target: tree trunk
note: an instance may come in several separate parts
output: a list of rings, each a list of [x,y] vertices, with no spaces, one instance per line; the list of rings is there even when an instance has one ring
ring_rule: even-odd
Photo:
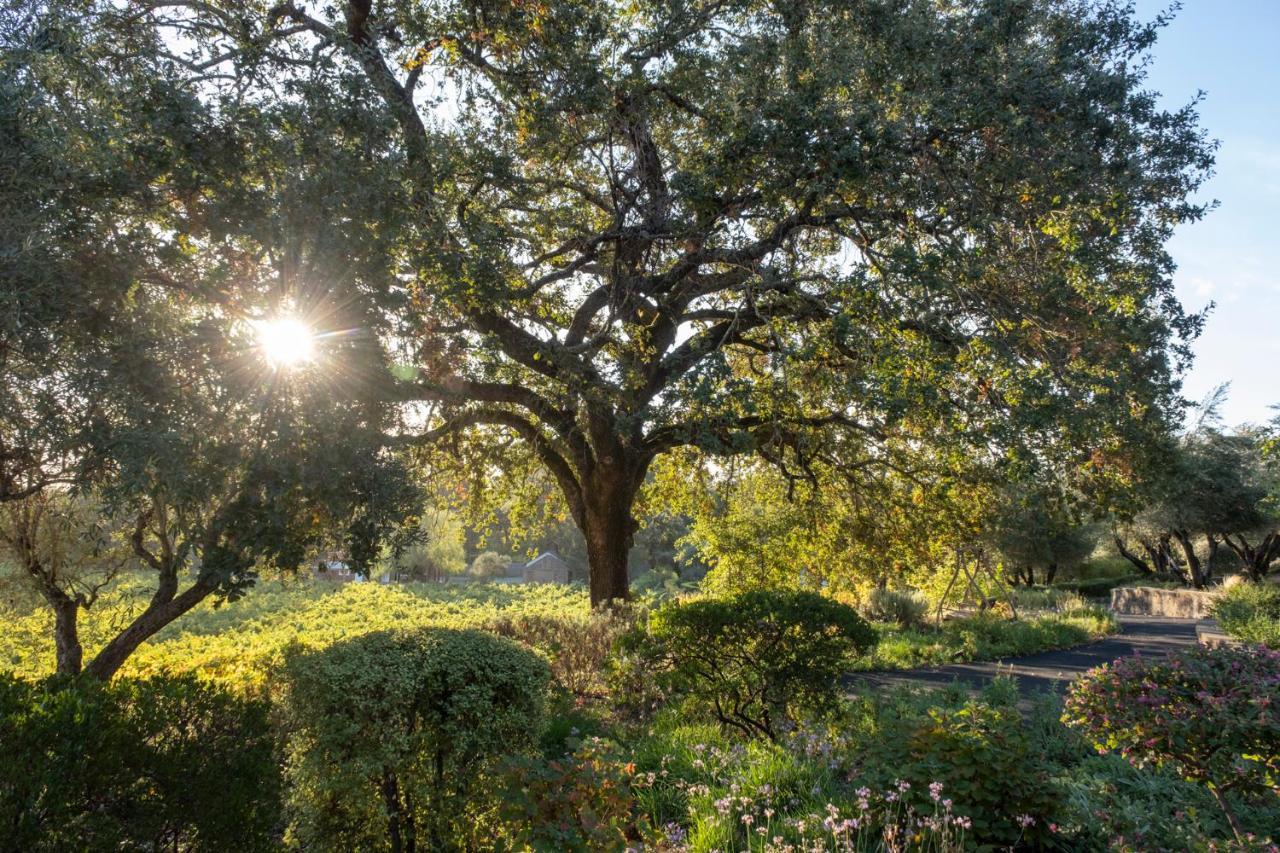
[[[1194,589],[1203,589],[1206,585],[1206,580],[1201,563],[1196,553],[1194,544],[1189,535],[1184,531],[1174,531],[1174,537],[1181,547],[1187,564],[1187,580]]]
[[[79,606],[75,600],[63,595],[60,599],[50,601],[55,617],[56,672],[60,675],[77,675],[81,672],[83,664],[83,648],[78,636],[78,618]]]
[[[1122,538],[1118,535],[1113,535],[1113,540],[1121,556],[1128,561],[1146,575],[1150,575],[1155,573],[1154,567],[1141,557],[1131,551],[1126,547]]]
[[[633,518],[631,500],[622,503],[616,496],[611,500],[599,499],[595,501],[588,494],[583,532],[588,552],[590,600],[592,607],[607,606],[610,602],[629,599],[628,556],[631,548],[636,525]]]
[[[623,601],[629,598],[629,555],[638,526],[633,515],[634,502],[647,470],[649,458],[630,453],[615,440],[608,452],[598,452],[593,469],[582,485],[582,509],[578,521],[586,543],[588,560],[590,600],[592,607],[607,607],[612,601]],[[600,444],[606,441],[601,435]]]
[[[1224,536],[1224,541],[1240,560],[1242,569],[1249,580],[1260,581],[1264,578],[1273,562],[1280,558],[1280,531],[1273,531],[1264,537],[1259,545],[1255,548],[1241,534],[1237,534],[1234,540],[1230,535]]]
[[[1163,535],[1154,544],[1148,539],[1139,539],[1143,549],[1147,554],[1156,576],[1165,575],[1172,575],[1182,578],[1182,570],[1173,553],[1169,535]]]
[[[405,853],[401,832],[401,813],[400,800],[396,776],[390,768],[383,768],[382,789],[384,805],[387,814],[388,828],[388,837],[391,853]]]
[[[129,656],[144,642],[168,624],[191,609],[213,592],[217,585],[202,577],[181,593],[165,600],[159,591],[146,609],[118,634],[101,650],[84,670],[85,674],[100,681],[109,681]]]
[[[1045,581],[1046,585],[1052,585],[1056,576],[1058,569],[1058,563],[1050,563],[1046,568]]]

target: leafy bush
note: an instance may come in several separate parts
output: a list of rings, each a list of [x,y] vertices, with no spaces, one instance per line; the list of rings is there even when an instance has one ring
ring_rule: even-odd
[[[304,846],[326,849],[398,850],[408,837],[430,850],[455,847],[472,832],[471,819],[488,805],[488,780],[498,759],[530,747],[539,731],[550,674],[543,659],[509,640],[478,631],[429,629],[405,632],[378,631],[313,652],[298,652],[287,656],[284,705],[290,727],[288,758],[290,838]]]
[[[865,618],[875,621],[892,623],[905,628],[924,626],[928,604],[918,593],[877,588],[872,590],[860,611]]]
[[[1041,748],[1030,736],[1016,705],[973,699],[955,707],[899,700],[875,702],[871,729],[861,734],[859,750],[862,762],[860,774],[871,788],[899,787],[901,797],[919,811],[931,808],[930,786],[937,785],[946,792],[957,813],[970,817],[973,838],[1002,845],[1045,842],[1051,836],[1056,796]]]
[[[1268,583],[1241,583],[1227,589],[1214,604],[1212,613],[1227,633],[1244,641],[1262,644],[1274,649],[1280,649],[1280,586]]]
[[[663,688],[689,699],[695,707],[712,713],[719,722],[750,736],[777,739],[782,722],[795,720],[798,714],[830,706],[837,694],[837,683],[853,655],[874,645],[875,633],[853,608],[812,592],[755,590],[727,598],[707,598],[667,605],[650,615],[647,631],[634,633],[627,645],[651,666]]]
[[[1280,782],[1280,652],[1263,648],[1194,648],[1160,659],[1124,658],[1095,669],[1071,685],[1063,721],[1084,731],[1099,752],[1117,752],[1136,766],[1167,767],[1187,779],[1207,785],[1239,836],[1239,822],[1225,794],[1233,790],[1247,797],[1273,797]]]
[[[142,681],[119,680],[109,685],[52,680],[37,684],[0,676],[0,826],[4,826],[3,850],[121,849],[250,850],[273,849],[280,812],[280,777],[266,703],[238,698],[226,690],[187,678],[155,678]]]
[[[491,551],[486,551],[476,557],[469,568],[469,572],[472,576],[484,579],[504,576],[512,561],[510,557]]]
[[[636,618],[634,611],[619,609],[595,611],[580,617],[537,614],[519,614],[501,617],[488,627],[495,633],[519,641],[544,653],[550,661],[552,675],[558,687],[577,697],[599,697],[607,691],[606,674],[608,657],[617,639],[634,625]]]
[[[636,578],[631,584],[633,592],[649,592],[667,595],[679,593],[680,576],[675,569],[666,567],[655,567]]]
[[[630,786],[635,766],[627,763],[604,741],[590,740],[573,754],[558,758],[527,758],[514,761],[506,767],[503,775],[506,783],[499,812],[499,835],[510,849],[546,851],[621,851],[642,835]]]

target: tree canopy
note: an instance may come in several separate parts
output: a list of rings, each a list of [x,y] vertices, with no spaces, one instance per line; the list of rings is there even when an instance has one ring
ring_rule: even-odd
[[[376,554],[378,540],[403,510],[404,484],[398,465],[381,451],[390,408],[373,383],[334,385],[331,373],[360,376],[381,365],[381,350],[370,335],[338,340],[308,369],[284,372],[265,360],[257,329],[292,297],[290,267],[327,249],[326,268],[339,261],[343,244],[316,233],[328,210],[295,207],[311,185],[298,181],[261,193],[262,164],[277,166],[289,151],[265,132],[244,145],[245,106],[195,93],[164,57],[157,30],[125,34],[105,27],[101,11],[56,5],[6,13],[0,33],[0,131],[6,135],[0,178],[6,215],[0,355],[6,372],[0,404],[0,503],[6,503],[4,553],[55,611],[59,670],[79,673],[84,658],[76,628],[77,612],[92,605],[105,573],[86,585],[68,568],[66,545],[104,530],[155,583],[152,597],[84,667],[93,677],[108,678],[140,643],[208,597],[238,597],[265,568],[294,569],[322,542],[339,539],[359,564]],[[360,304],[349,298],[333,311],[332,323],[359,312]]]
[[[357,319],[398,361],[381,386],[406,415],[392,445],[487,451],[511,437],[551,473],[587,543],[593,602],[627,596],[627,557],[637,526],[632,507],[654,459],[679,447],[713,455],[757,453],[791,473],[821,461],[857,469],[885,464],[887,444],[946,446],[996,465],[1064,456],[1063,467],[1103,497],[1127,481],[1178,406],[1176,372],[1199,325],[1174,299],[1164,242],[1173,227],[1203,213],[1189,200],[1212,161],[1193,108],[1166,113],[1143,87],[1143,57],[1158,32],[1121,3],[897,0],[755,0],[599,2],[350,2],[322,7],[201,0],[127,9],[89,4],[102,27],[126,35],[120,54],[152,32],[145,49],[244,144],[254,185],[272,194],[285,223],[311,222],[317,238],[299,248],[294,227],[252,231],[252,241],[317,281],[350,280],[341,287],[293,287],[288,294],[300,314],[324,317],[338,299],[370,308]],[[225,294],[255,301],[265,291],[224,280]],[[244,242],[227,227],[205,249]]]

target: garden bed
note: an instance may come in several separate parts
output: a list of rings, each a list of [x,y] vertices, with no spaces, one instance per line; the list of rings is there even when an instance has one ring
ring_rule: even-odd
[[[857,661],[855,669],[861,671],[912,669],[918,667],[1000,659],[1071,647],[1094,641],[1118,632],[1119,626],[1113,617],[1101,608],[1085,606],[1063,612],[1032,613],[1016,620],[994,613],[982,613],[945,621],[940,628],[921,626],[907,628],[879,623],[880,642],[874,650]]]

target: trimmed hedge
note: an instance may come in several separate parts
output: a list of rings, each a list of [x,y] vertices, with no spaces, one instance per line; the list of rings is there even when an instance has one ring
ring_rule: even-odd
[[[287,777],[290,784],[287,805],[290,821],[288,840],[309,849],[407,850],[411,838],[419,849],[467,848],[479,814],[492,806],[492,774],[500,758],[530,749],[540,729],[551,675],[544,659],[510,640],[475,630],[422,629],[373,632],[313,652],[293,651],[286,656],[284,708],[289,730]]]

